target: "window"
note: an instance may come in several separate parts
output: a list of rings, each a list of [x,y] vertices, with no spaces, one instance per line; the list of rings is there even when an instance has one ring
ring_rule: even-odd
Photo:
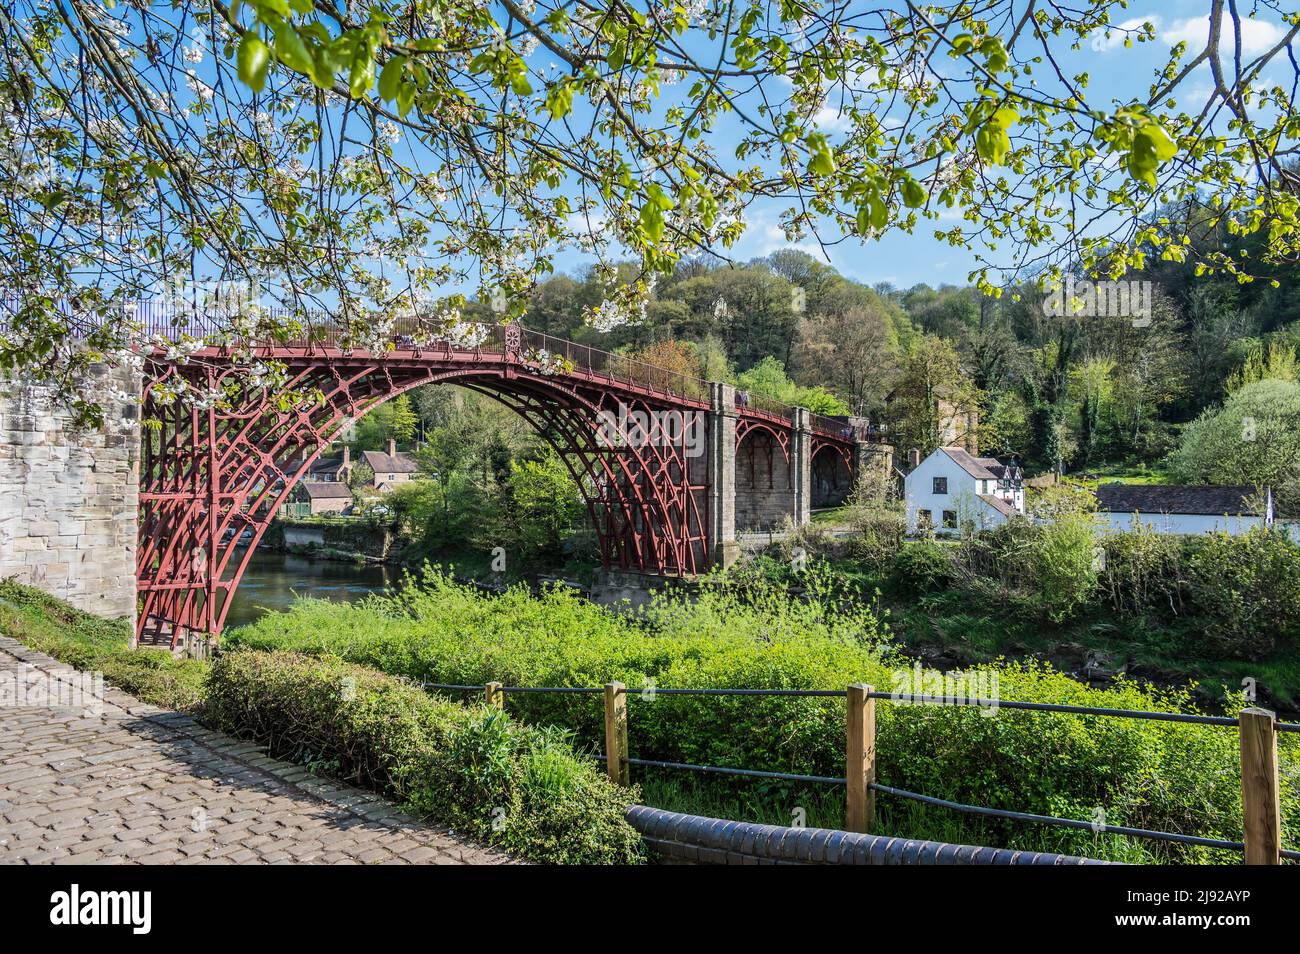
[[[957,515],[956,511],[950,510],[945,510],[942,512],[943,526],[946,529],[957,529]]]
[[[928,530],[932,525],[932,512],[928,509],[919,509],[917,515],[917,522],[918,528]]]
[[[932,493],[937,495],[942,494],[946,495],[948,492],[948,481],[947,477],[933,477]]]

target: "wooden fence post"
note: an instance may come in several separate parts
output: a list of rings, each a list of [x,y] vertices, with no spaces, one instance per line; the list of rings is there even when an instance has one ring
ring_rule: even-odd
[[[630,767],[627,762],[628,754],[628,728],[625,685],[619,682],[611,682],[604,685],[604,702],[607,772],[610,779],[620,786],[630,785]]]
[[[502,683],[498,682],[489,682],[484,687],[485,695],[485,699],[488,705],[502,711],[504,707],[504,694],[502,690]]]
[[[872,687],[861,684],[847,686],[846,723],[846,773],[847,787],[845,829],[851,832],[868,833],[874,822],[874,792],[870,787],[876,776],[876,746],[875,699],[871,697]]]
[[[1259,708],[1246,708],[1239,715],[1244,844],[1244,861],[1250,865],[1280,865],[1281,833],[1278,755],[1274,712]]]

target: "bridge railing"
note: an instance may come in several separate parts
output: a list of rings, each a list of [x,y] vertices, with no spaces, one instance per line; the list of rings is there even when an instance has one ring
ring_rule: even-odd
[[[126,317],[147,340],[177,341],[183,337],[206,340],[214,345],[250,344],[257,347],[287,346],[341,348],[360,346],[346,326],[324,311],[303,311],[274,306],[258,308],[252,340],[240,339],[233,328],[238,326],[238,316],[197,301],[177,303],[173,298],[130,302],[122,306]],[[712,390],[709,381],[587,345],[523,328],[521,341],[527,357],[543,360],[561,358],[578,370],[691,400],[708,402]],[[494,322],[461,322],[449,333],[442,319],[423,315],[402,315],[389,318],[384,334],[390,347],[504,353],[507,348],[505,326]],[[794,406],[751,391],[737,389],[736,406],[790,420],[794,418]],[[814,432],[840,440],[873,439],[857,433],[845,420],[814,414],[809,417]],[[4,315],[17,309],[17,302],[0,295],[0,330],[4,325]]]
[[[649,389],[698,401],[709,401],[711,391],[709,382],[699,378],[579,343],[530,330],[523,329],[523,342],[530,353],[562,358],[580,370],[635,384]]]

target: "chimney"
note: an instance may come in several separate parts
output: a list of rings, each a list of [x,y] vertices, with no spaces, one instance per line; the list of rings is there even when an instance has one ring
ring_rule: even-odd
[[[347,468],[350,464],[350,445],[345,444],[343,448],[342,457],[342,461],[341,468]]]
[[[395,456],[396,452],[396,444],[395,440],[390,438],[387,443],[387,451],[389,456]]]
[[[908,453],[908,462],[909,470],[914,469],[920,465],[921,458],[919,449],[913,448]]]

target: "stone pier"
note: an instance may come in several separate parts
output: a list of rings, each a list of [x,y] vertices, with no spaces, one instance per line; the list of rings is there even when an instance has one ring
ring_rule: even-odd
[[[138,431],[112,422],[97,430],[74,427],[71,413],[57,406],[48,387],[20,379],[0,380],[0,578],[15,577],[96,615],[110,617],[133,616],[135,604],[135,559],[137,535],[137,497]],[[139,380],[123,370],[115,373],[114,390],[138,394]],[[106,420],[119,423],[125,413],[133,413],[138,407],[129,402],[107,407]]]

